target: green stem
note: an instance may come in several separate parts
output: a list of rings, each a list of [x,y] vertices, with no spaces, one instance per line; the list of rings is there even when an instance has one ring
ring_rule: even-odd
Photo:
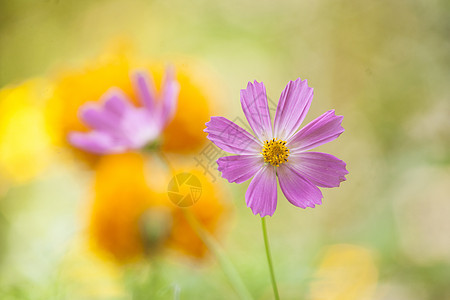
[[[276,300],[280,299],[279,295],[276,281],[273,266],[270,249],[267,231],[265,217],[262,217],[261,219],[263,235],[267,259],[270,272],[271,281],[275,298]]]
[[[203,229],[201,225],[191,212],[186,209],[182,209],[183,212],[187,220],[191,226],[200,238],[205,244],[208,248],[211,253],[215,256],[218,262],[229,281],[232,286],[241,299],[245,300],[249,299],[253,299],[241,279],[238,273],[219,245],[211,235],[207,231]]]

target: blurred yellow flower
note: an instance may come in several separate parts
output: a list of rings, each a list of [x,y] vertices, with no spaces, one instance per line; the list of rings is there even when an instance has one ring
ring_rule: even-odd
[[[89,235],[92,246],[98,251],[111,256],[120,263],[136,260],[146,254],[151,254],[159,247],[169,247],[190,256],[201,257],[207,252],[205,246],[187,222],[181,209],[172,203],[168,198],[166,189],[170,172],[165,171],[154,162],[145,161],[144,157],[136,153],[126,153],[124,154],[102,156],[97,166],[94,188],[94,198],[90,214]],[[221,195],[221,190],[207,181],[201,172],[188,170],[200,179],[203,189],[201,199],[189,209],[207,231],[215,235],[220,224],[219,222],[225,210]],[[146,175],[146,167],[150,162],[152,166]],[[154,177],[156,182],[150,182]]]
[[[49,161],[51,150],[51,145],[50,134],[45,125],[44,115],[42,111],[44,101],[50,91],[51,87],[45,80],[36,79],[28,81],[17,86],[6,87],[0,91],[0,176],[2,182],[22,183],[33,178],[44,170]]]
[[[139,62],[123,47],[109,51],[95,60],[88,63],[86,67],[79,70],[69,70],[61,73],[56,77],[54,94],[48,104],[47,111],[49,121],[59,134],[55,141],[56,143],[67,145],[67,134],[72,131],[87,131],[86,127],[80,120],[78,116],[79,107],[87,102],[98,101],[110,88],[115,87],[123,91],[126,96],[133,101],[135,105],[142,105],[138,100],[136,93],[133,89],[130,74],[137,69],[150,72],[155,81],[155,86],[159,87],[163,78],[165,66],[160,62]],[[183,61],[178,63],[172,62],[176,71],[176,79],[180,85],[177,110],[174,118],[162,133],[162,149],[169,152],[184,153],[190,153],[198,151],[204,144],[206,140],[203,130],[204,125],[208,120],[210,113],[210,104],[213,98],[209,92],[208,82],[197,83],[204,78],[204,74],[199,74],[196,68],[191,66],[192,62]],[[91,162],[96,161],[99,157],[71,147],[76,153]]]
[[[373,255],[368,249],[354,245],[338,244],[328,248],[321,261],[315,276],[316,280],[311,284],[310,299],[315,300],[362,300],[373,299],[373,294],[376,286],[378,275],[378,270]]]

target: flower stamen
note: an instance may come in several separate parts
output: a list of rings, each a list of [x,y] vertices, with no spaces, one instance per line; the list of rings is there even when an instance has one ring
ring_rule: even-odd
[[[278,139],[273,138],[272,140],[265,140],[263,148],[260,153],[264,156],[264,161],[278,167],[279,165],[288,161],[289,150],[286,146],[286,142]]]

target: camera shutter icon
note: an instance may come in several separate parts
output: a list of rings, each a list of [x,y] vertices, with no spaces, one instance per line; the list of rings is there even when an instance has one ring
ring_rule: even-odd
[[[172,178],[168,185],[168,196],[171,201],[176,205],[180,207],[187,207],[191,206],[197,202],[200,198],[202,193],[202,188],[200,180],[194,175],[190,173],[179,173]]]

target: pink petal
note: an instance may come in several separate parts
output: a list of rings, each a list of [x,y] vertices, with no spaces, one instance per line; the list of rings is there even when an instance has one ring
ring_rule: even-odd
[[[285,196],[291,204],[301,208],[314,207],[321,204],[322,194],[319,188],[318,188],[305,178],[298,173],[287,163],[281,165],[278,168],[278,179],[282,190]]]
[[[130,102],[126,97],[121,90],[116,88],[112,88],[103,96],[104,100],[104,108],[108,111],[114,114],[119,117],[122,117],[131,107],[132,109]]]
[[[79,115],[80,119],[87,125],[93,129],[108,132],[115,132],[119,130],[120,124],[118,121],[118,117],[113,113],[109,111],[104,109],[103,107],[99,107],[95,104],[88,103],[80,108]]]
[[[103,105],[101,106],[97,103],[87,103],[81,107],[79,112],[80,118],[87,125],[93,129],[105,132],[109,132],[115,135],[119,134],[122,121],[130,115],[136,108],[132,106],[130,102],[120,89],[113,88],[108,91],[102,98]]]
[[[277,190],[276,171],[276,167],[269,164],[265,164],[256,174],[249,186],[245,195],[246,201],[247,206],[251,208],[254,215],[260,214],[261,217],[268,216],[266,215],[272,216],[276,209],[277,203]]]
[[[270,115],[268,105],[265,87],[263,83],[258,83],[255,79],[254,83],[249,82],[246,89],[242,89],[240,93],[241,106],[248,121],[251,127],[258,138],[262,142],[269,139],[273,138],[272,129]]]
[[[234,156],[221,157],[217,160],[218,166],[218,170],[222,173],[222,177],[226,179],[230,182],[241,183],[249,179],[255,175],[258,170],[260,170],[264,163],[264,158],[260,155],[238,155]]]
[[[156,91],[154,84],[153,77],[152,79],[148,72],[144,71],[138,71],[133,74],[132,79],[137,94],[142,104],[151,112],[155,112],[157,108]]]
[[[262,144],[257,141],[253,136],[244,129],[224,117],[211,117],[210,121],[206,123],[207,128],[204,131],[208,133],[207,138],[211,140],[218,147],[225,151],[236,154],[254,154],[259,153],[262,149]]]
[[[294,169],[301,175],[317,186],[330,188],[339,186],[341,182],[346,180],[345,176],[349,173],[346,169],[346,163],[332,155],[318,152],[304,152],[289,156],[289,161]]]
[[[309,123],[294,135],[288,142],[286,146],[290,149],[292,154],[311,149],[334,140],[345,130],[341,125],[344,116],[336,116],[334,110],[330,110]]]
[[[159,135],[161,131],[161,124],[152,118],[151,114],[144,108],[135,108],[130,110],[127,114],[123,119],[120,127],[115,134],[120,136],[121,140],[128,141],[126,142],[131,148],[136,149],[141,148],[151,141],[155,140]]]
[[[68,137],[70,144],[76,147],[92,153],[101,154],[118,153],[122,152],[126,150],[126,146],[121,145],[112,139],[111,136],[106,133],[101,132],[97,131],[92,131],[87,133],[75,132],[71,132]]]
[[[175,114],[177,106],[178,98],[180,87],[179,83],[175,80],[175,71],[173,66],[166,67],[165,77],[163,83],[161,95],[162,99],[162,114],[161,121],[163,125],[168,124],[173,118]]]
[[[302,81],[299,77],[296,81],[291,81],[287,84],[280,97],[277,108],[274,121],[274,128],[275,136],[284,140],[286,140],[290,138],[300,126],[309,110],[313,96],[313,88],[309,87],[306,80]]]

